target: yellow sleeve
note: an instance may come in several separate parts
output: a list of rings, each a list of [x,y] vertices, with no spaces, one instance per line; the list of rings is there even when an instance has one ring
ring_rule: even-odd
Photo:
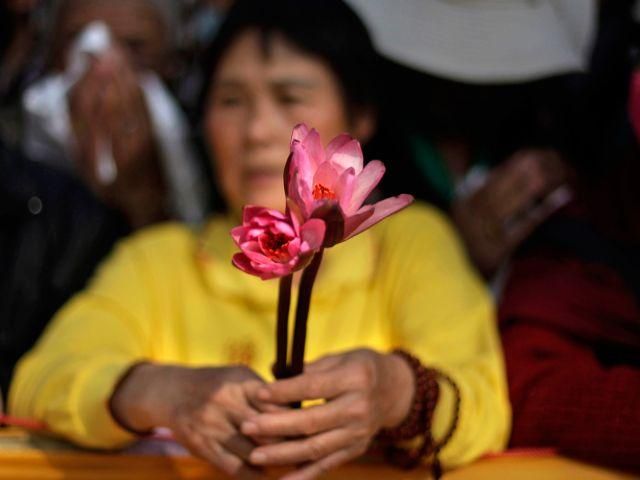
[[[153,318],[153,276],[149,274],[143,250],[137,246],[135,238],[124,241],[99,269],[88,288],[70,300],[56,315],[35,347],[18,363],[10,391],[9,408],[13,415],[44,421],[52,432],[66,437],[83,446],[94,448],[108,448],[121,447],[134,438],[114,422],[107,409],[107,402],[118,379],[134,363],[152,355],[149,343],[154,327],[151,323]]]
[[[448,221],[436,210],[418,206],[389,220],[384,241],[388,261],[381,264],[381,270],[388,284],[394,344],[416,354],[425,365],[439,369],[454,379],[461,392],[461,406],[457,429],[440,456],[443,465],[451,467],[467,463],[486,453],[503,450],[507,442],[510,426],[510,409],[502,354],[495,319],[493,303],[488,289],[469,264],[463,248]],[[436,408],[433,426],[435,440],[441,439],[453,420],[454,393],[447,383],[439,382],[441,388],[440,399]]]

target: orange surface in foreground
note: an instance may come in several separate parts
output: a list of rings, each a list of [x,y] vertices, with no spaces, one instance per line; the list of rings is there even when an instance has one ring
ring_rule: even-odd
[[[38,447],[25,432],[18,429],[0,430],[0,480],[41,480],[48,479],[83,480],[179,480],[221,479],[228,478],[200,460],[190,457],[174,457],[151,455],[100,454],[74,450]],[[635,478],[630,475],[609,471],[549,454],[526,454],[509,455],[483,459],[471,465],[445,474],[444,480],[495,480],[506,479],[529,480],[562,480],[569,479],[592,480],[625,480]],[[428,480],[428,472],[421,470],[405,472],[377,463],[355,463],[347,465],[328,474],[323,478],[335,480],[365,479],[370,480],[384,479],[393,480]],[[273,471],[273,479],[278,477],[277,472]]]

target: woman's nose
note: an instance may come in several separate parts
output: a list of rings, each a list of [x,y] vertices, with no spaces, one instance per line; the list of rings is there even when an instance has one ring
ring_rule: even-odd
[[[264,145],[269,143],[278,138],[278,134],[283,126],[283,120],[282,115],[273,103],[267,100],[262,100],[256,102],[250,112],[247,125],[247,139],[250,144],[257,145]]]

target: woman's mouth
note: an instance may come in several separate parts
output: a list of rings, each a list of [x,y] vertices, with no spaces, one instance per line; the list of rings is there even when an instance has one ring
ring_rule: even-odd
[[[258,167],[260,168],[248,168],[243,171],[243,181],[252,186],[264,186],[271,185],[278,182],[281,186],[283,182],[283,172],[281,168]]]

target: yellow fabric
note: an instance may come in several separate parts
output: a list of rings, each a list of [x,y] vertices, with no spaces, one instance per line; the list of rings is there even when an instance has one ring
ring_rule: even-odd
[[[110,419],[106,403],[115,383],[129,365],[142,359],[195,366],[246,363],[268,380],[275,353],[275,316],[278,280],[263,281],[232,268],[230,260],[236,249],[228,234],[233,222],[221,217],[213,219],[202,233],[194,232],[179,224],[168,224],[143,231],[124,241],[97,272],[88,289],[75,297],[59,312],[37,345],[19,364],[9,396],[12,414],[44,420],[52,430],[83,445],[102,448],[118,447],[133,439]],[[455,379],[463,395],[458,430],[440,457],[445,465],[452,466],[467,462],[484,453],[503,449],[509,433],[509,410],[505,378],[490,296],[481,280],[471,271],[459,242],[445,219],[432,208],[415,205],[351,240],[326,251],[313,294],[308,330],[307,360],[311,360],[328,353],[366,346],[383,352],[400,346],[419,356],[426,365],[443,369]],[[437,439],[448,427],[452,417],[453,395],[444,384],[435,415],[434,434]]]

